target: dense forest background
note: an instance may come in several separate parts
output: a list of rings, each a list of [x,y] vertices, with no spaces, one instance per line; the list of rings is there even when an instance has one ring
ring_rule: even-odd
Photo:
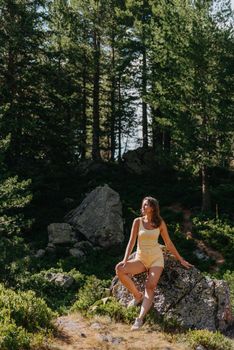
[[[86,193],[101,184],[107,183],[119,193],[122,201],[127,237],[133,219],[139,212],[140,202],[143,196],[150,194],[159,198],[162,210],[169,224],[175,225],[179,218],[164,209],[174,203],[180,203],[183,208],[189,208],[198,217],[197,226],[209,223],[200,238],[205,239],[224,254],[226,261],[219,273],[220,278],[233,268],[232,255],[233,251],[234,163],[233,73],[234,56],[233,15],[230,0],[29,0],[0,0],[0,190],[1,280],[8,287],[25,289],[27,284],[20,276],[26,271],[39,272],[41,268],[56,266],[74,267],[76,263],[65,263],[58,259],[35,263],[26,259],[30,250],[44,247],[47,241],[46,226],[52,222],[60,222],[70,208],[66,198],[73,198],[72,206],[80,204]],[[152,151],[153,170],[143,175],[129,173],[124,166],[123,156],[127,151],[138,147]],[[92,171],[84,173],[83,168],[89,164],[96,164]],[[108,260],[111,275],[116,258]],[[186,244],[179,239],[177,244],[186,250]],[[99,277],[107,271],[105,263]],[[209,265],[205,264],[201,268],[205,272]]]

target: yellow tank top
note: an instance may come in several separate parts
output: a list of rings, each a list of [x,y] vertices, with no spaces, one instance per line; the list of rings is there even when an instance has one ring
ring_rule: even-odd
[[[142,218],[140,218],[137,246],[137,252],[146,253],[150,253],[156,250],[161,249],[158,240],[160,234],[160,230],[159,227],[154,229],[146,229],[143,225]]]

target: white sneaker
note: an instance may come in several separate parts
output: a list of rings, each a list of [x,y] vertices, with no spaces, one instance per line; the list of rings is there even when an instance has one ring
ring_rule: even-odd
[[[143,320],[138,318],[136,318],[134,323],[131,328],[131,331],[133,331],[137,330],[141,328],[143,324]]]

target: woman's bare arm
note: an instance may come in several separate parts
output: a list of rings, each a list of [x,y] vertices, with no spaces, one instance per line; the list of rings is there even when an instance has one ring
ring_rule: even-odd
[[[136,218],[133,222],[130,235],[129,241],[127,246],[126,249],[123,261],[122,262],[122,263],[126,263],[135,245],[138,233],[139,227],[139,218]]]
[[[187,268],[189,268],[193,266],[193,265],[188,262],[187,261],[183,259],[179,253],[171,240],[168,232],[167,227],[164,221],[163,220],[160,226],[160,232],[165,243],[167,249],[179,260],[181,264]]]

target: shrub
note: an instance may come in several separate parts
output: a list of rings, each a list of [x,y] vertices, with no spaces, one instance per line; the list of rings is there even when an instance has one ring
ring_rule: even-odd
[[[8,319],[4,321],[6,322],[0,322],[0,349],[3,350],[12,350],[25,349],[29,349],[30,347],[30,337],[26,330],[22,327],[17,326],[14,322]]]
[[[84,285],[85,281],[85,276],[78,271],[74,269],[65,273],[74,278],[75,283],[69,288],[69,290],[53,282],[48,280],[47,275],[51,273],[64,273],[61,268],[52,268],[48,270],[44,270],[38,273],[32,275],[29,273],[20,278],[18,282],[18,287],[24,290],[30,289],[35,291],[36,295],[44,299],[49,307],[59,312],[65,312],[66,308],[71,306],[72,302],[74,302],[75,296],[78,288],[79,289]]]
[[[172,240],[175,245],[182,256],[191,263],[195,265],[196,267],[202,271],[206,271],[213,264],[213,260],[212,259],[204,260],[199,259],[195,254],[191,254],[196,250],[197,247],[196,242],[192,239],[187,238],[181,231],[179,224],[169,224],[168,227],[170,234]],[[160,243],[164,243],[163,242],[160,237],[160,240],[159,238]]]
[[[26,180],[20,181],[17,176],[2,180],[0,177],[0,217],[1,235],[7,236],[20,233],[22,229],[31,227],[32,221],[25,218],[22,212],[22,208],[29,204],[32,198],[32,196],[29,190],[30,180]]]
[[[194,227],[194,231],[197,237],[205,242],[210,246],[222,253],[225,259],[225,267],[232,269],[234,266],[233,261],[234,239],[234,227],[228,222],[217,219],[212,219],[202,220],[197,217],[193,218]]]
[[[86,281],[84,285],[79,291],[77,297],[79,299],[75,302],[70,311],[74,311],[78,310],[86,314],[88,310],[91,305],[92,305],[98,300],[102,298],[106,295],[106,288],[110,285],[110,281],[108,280],[101,280],[96,277],[96,276],[92,275],[88,276]]]
[[[231,350],[232,346],[231,341],[219,332],[218,331],[214,332],[213,332],[206,330],[192,330],[187,333],[187,337],[188,341],[193,349],[196,349],[198,345],[205,347],[205,349],[214,350]]]
[[[1,281],[5,282],[6,280],[9,286],[9,284],[13,285],[18,276],[25,272],[28,268],[30,261],[29,255],[30,251],[28,246],[24,242],[22,237],[13,236],[9,238],[7,237],[0,237],[0,269]]]
[[[139,313],[139,309],[136,307],[127,308],[121,305],[115,298],[111,297],[109,297],[106,301],[100,300],[99,300],[92,305],[88,311],[89,316],[90,315],[105,315],[118,322],[123,321],[121,322],[130,323],[136,318]]]
[[[232,271],[227,270],[225,274],[223,275],[223,279],[226,280],[229,286],[230,290],[230,295],[232,308],[232,312],[234,315],[234,271],[230,272]]]
[[[48,328],[52,327],[51,323],[52,319],[55,315],[47,306],[44,300],[36,297],[34,291],[20,292],[17,293],[12,290],[7,289],[2,285],[0,285],[0,320],[4,321],[7,318],[9,318],[11,322],[15,323],[19,327],[24,327],[27,331],[36,332],[42,329]]]

